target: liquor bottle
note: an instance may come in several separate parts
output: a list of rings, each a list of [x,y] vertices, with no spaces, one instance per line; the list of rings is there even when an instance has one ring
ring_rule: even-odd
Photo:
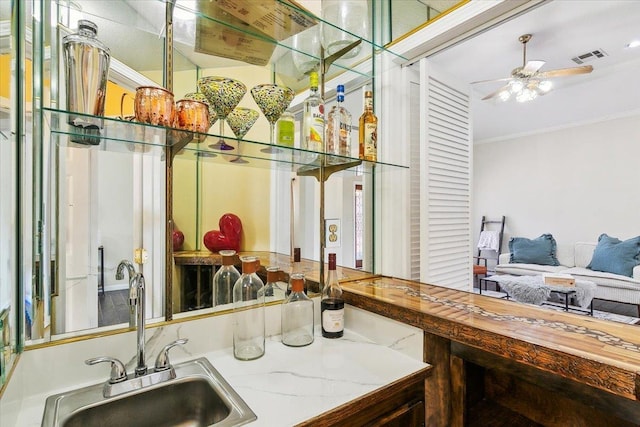
[[[281,270],[277,267],[268,267],[267,270],[267,280],[265,284],[264,292],[265,296],[265,302],[278,301],[283,301],[285,298],[286,284],[280,281],[280,276]]]
[[[234,316],[233,345],[234,357],[240,360],[252,360],[261,357],[265,351],[265,315],[264,310],[265,300],[263,283],[256,273],[259,266],[259,261],[257,257],[242,257],[242,274],[235,284],[233,290]]]
[[[312,343],[314,339],[314,302],[304,293],[304,275],[300,273],[292,274],[290,279],[291,289],[291,294],[284,300],[281,310],[282,334],[282,343],[289,346],[299,347],[308,345]]]
[[[365,91],[365,110],[359,119],[359,158],[364,160],[376,162],[377,160],[377,126],[378,120],[373,111],[373,98],[372,91]]]
[[[337,104],[332,108],[327,117],[326,148],[325,152],[337,155],[349,157],[351,153],[351,127],[352,122],[350,112],[343,106],[344,98],[344,85],[337,85]]]
[[[215,273],[213,280],[213,297],[212,306],[216,306],[225,304],[229,304],[233,302],[232,294],[235,283],[240,278],[240,274],[234,265],[236,251],[230,250],[223,250],[219,252],[222,257],[222,265],[219,270]]]
[[[279,145],[294,148],[295,119],[293,114],[285,110],[277,121],[276,126],[277,144]]]
[[[316,71],[310,72],[310,94],[305,100],[303,106],[303,118],[301,136],[301,148],[312,151],[321,152],[324,147],[324,128],[325,124],[324,113],[324,102],[318,91],[318,75]]]
[[[342,290],[338,281],[336,269],[336,253],[329,253],[329,267],[326,282],[322,291],[321,304],[321,313],[322,335],[326,338],[338,338],[343,336],[344,328],[344,301],[342,297]]]

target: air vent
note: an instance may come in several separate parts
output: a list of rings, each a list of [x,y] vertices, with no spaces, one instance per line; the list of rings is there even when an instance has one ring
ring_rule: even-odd
[[[587,62],[591,62],[604,57],[608,55],[601,49],[597,49],[592,51],[582,54],[572,58],[574,62],[581,65]]]

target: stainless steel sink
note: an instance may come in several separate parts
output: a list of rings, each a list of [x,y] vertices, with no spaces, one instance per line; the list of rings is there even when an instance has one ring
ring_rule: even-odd
[[[47,397],[42,426],[70,427],[113,426],[121,427],[172,426],[207,426],[224,427],[239,426],[255,420],[256,416],[247,405],[205,358],[174,365],[176,378],[157,384],[108,398],[103,397],[103,383]]]

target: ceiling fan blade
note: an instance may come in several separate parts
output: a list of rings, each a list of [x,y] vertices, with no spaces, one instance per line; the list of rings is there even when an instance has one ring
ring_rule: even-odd
[[[506,90],[509,88],[509,84],[506,84],[495,91],[489,94],[482,98],[482,100],[487,100],[493,98],[497,96],[505,90]]]
[[[591,73],[593,70],[593,66],[589,65],[577,67],[560,69],[552,70],[547,71],[538,73],[536,78],[542,78],[540,79],[559,77],[572,75],[585,74]]]
[[[532,74],[538,71],[545,63],[545,61],[537,60],[532,60],[527,62],[525,66],[523,67],[522,72],[524,74]]]
[[[489,83],[493,82],[508,81],[512,80],[512,77],[505,77],[507,78],[492,79],[477,81],[471,82],[470,84]]]

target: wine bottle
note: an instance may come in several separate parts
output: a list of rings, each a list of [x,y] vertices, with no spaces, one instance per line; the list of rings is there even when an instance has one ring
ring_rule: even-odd
[[[351,113],[343,106],[344,96],[344,85],[337,85],[337,104],[332,108],[327,117],[326,148],[325,152],[337,155],[350,157],[351,153]]]
[[[289,346],[299,347],[308,345],[312,343],[314,339],[314,302],[304,293],[304,274],[297,273],[292,275],[290,279],[291,289],[291,294],[284,300],[281,310],[282,334],[282,343]]]
[[[256,273],[259,265],[258,257],[242,257],[242,274],[233,287],[234,318],[233,345],[234,357],[240,360],[252,360],[261,357],[265,351],[265,307],[264,284]]]
[[[304,100],[303,107],[303,116],[301,136],[301,144],[303,149],[320,152],[324,149],[324,128],[325,124],[324,111],[324,102],[318,91],[318,75],[316,71],[310,72],[310,95]]]
[[[338,338],[343,336],[344,328],[344,301],[342,297],[342,290],[338,281],[336,267],[336,253],[329,253],[329,267],[326,282],[322,291],[321,304],[321,314],[322,336],[326,338]]]
[[[365,108],[364,112],[359,119],[359,158],[364,160],[376,162],[377,160],[377,126],[378,120],[373,111],[373,96],[372,91],[365,91]]]

